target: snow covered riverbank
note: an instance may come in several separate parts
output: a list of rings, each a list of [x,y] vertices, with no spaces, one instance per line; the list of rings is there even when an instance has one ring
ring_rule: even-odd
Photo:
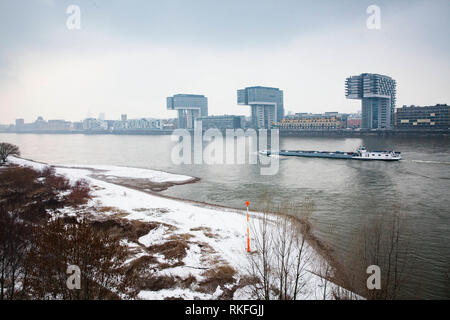
[[[127,178],[137,178],[160,182],[183,182],[192,178],[152,170],[105,166],[74,166],[68,167],[56,166],[56,173],[67,176],[70,180],[85,179],[91,184],[93,190],[92,199],[85,207],[90,208],[103,208],[95,213],[105,217],[120,214],[124,219],[158,224],[158,227],[138,239],[137,243],[126,243],[135,250],[135,256],[127,262],[131,263],[135,259],[148,255],[148,248],[163,247],[175,239],[185,239],[185,253],[179,263],[173,263],[173,259],[157,252],[153,253],[152,257],[156,258],[158,264],[151,270],[154,277],[173,277],[186,282],[190,279],[188,285],[156,290],[142,290],[138,296],[143,299],[160,299],[171,298],[194,299],[213,299],[222,298],[225,291],[229,290],[245,276],[248,269],[249,261],[246,249],[246,220],[245,211],[199,205],[189,202],[171,199],[115,184],[96,178],[92,174],[92,170],[103,171],[105,175]],[[325,298],[332,298],[331,291],[337,287],[330,283],[324,288],[323,279],[317,275],[326,262],[311,246],[305,245],[310,257],[306,268],[307,272],[303,279],[306,284],[299,295],[299,299],[323,299],[325,290]],[[196,284],[204,282],[208,277],[208,272],[219,270],[227,270],[228,266],[232,268],[233,283],[219,284],[212,290],[199,289]],[[232,295],[228,298],[239,299],[251,299],[251,293],[247,285],[243,284],[232,289]],[[10,156],[9,162],[23,166],[29,166],[40,170],[47,165]],[[254,224],[258,224],[263,214],[251,212],[251,219]],[[64,212],[68,214],[77,214],[72,212]],[[255,235],[251,235],[252,243]]]

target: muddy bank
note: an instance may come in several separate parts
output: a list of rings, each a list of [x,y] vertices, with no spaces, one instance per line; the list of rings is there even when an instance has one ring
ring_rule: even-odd
[[[111,183],[119,185],[130,188],[133,188],[142,191],[147,191],[158,192],[163,191],[173,186],[177,185],[181,185],[193,183],[200,181],[200,178],[193,178],[180,182],[170,182],[172,181],[164,182],[155,182],[148,179],[134,178],[127,178],[101,174],[98,173],[89,175],[89,177]]]

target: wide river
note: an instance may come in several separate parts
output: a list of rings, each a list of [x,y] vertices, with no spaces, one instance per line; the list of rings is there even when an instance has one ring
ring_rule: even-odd
[[[398,162],[386,162],[301,158],[279,158],[279,172],[273,176],[261,175],[259,165],[175,165],[171,159],[171,154],[174,144],[169,136],[22,134],[0,134],[0,142],[10,142],[19,146],[23,157],[52,164],[103,164],[149,168],[198,177],[202,180],[197,183],[172,187],[162,193],[167,195],[243,209],[246,199],[255,205],[268,198],[274,203],[296,202],[301,203],[307,198],[314,201],[315,207],[312,219],[315,234],[333,248],[342,262],[351,261],[351,257],[366,226],[383,215],[391,215],[396,212],[403,215],[409,238],[409,247],[413,250],[414,266],[408,269],[408,284],[403,291],[403,298],[450,298],[449,278],[450,272],[450,141],[448,137],[434,138],[428,137],[418,138],[382,137],[350,138],[298,137],[280,138],[280,149],[327,150],[353,151],[362,144],[369,150],[394,150],[402,152],[403,160]]]

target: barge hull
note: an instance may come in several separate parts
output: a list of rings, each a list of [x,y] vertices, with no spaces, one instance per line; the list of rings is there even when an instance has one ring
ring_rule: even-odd
[[[367,161],[369,160],[374,161],[397,161],[401,159],[401,157],[396,157],[394,158],[390,157],[384,158],[386,157],[366,157],[362,156],[357,153],[333,152],[311,152],[289,151],[285,151],[273,152],[267,151],[265,154],[268,156],[272,155],[289,156],[303,157],[316,158],[341,159],[360,160]]]
[[[289,156],[308,157],[321,158],[344,159],[353,159],[353,156],[345,154],[341,154],[323,153],[306,153],[286,152],[278,152],[274,153],[268,152],[267,155],[269,156],[273,154],[274,155]]]

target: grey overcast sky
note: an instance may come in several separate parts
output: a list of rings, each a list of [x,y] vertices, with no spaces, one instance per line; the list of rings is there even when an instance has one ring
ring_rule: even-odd
[[[126,0],[0,0],[0,123],[13,123],[16,118],[25,118],[26,123],[33,121],[39,116],[49,119],[81,120],[88,115],[96,116],[102,111],[108,119],[118,119],[123,112],[131,118],[146,117],[176,117],[174,113],[166,110],[165,98],[176,93],[196,93],[208,96],[210,114],[249,114],[249,108],[236,105],[236,90],[241,87],[259,85],[278,87],[284,91],[286,112],[323,112],[327,111],[356,112],[360,107],[359,101],[345,99],[344,86],[346,76],[368,72],[386,74],[397,80],[397,107],[404,104],[427,105],[450,102],[450,45],[449,41],[450,19],[450,0],[419,1],[339,0],[302,1],[296,0],[229,0],[225,1],[211,0]],[[81,11],[81,30],[69,30],[65,24],[69,16],[65,11],[69,5],[78,5]],[[366,25],[368,6],[374,4],[381,8],[381,30],[369,30]]]

